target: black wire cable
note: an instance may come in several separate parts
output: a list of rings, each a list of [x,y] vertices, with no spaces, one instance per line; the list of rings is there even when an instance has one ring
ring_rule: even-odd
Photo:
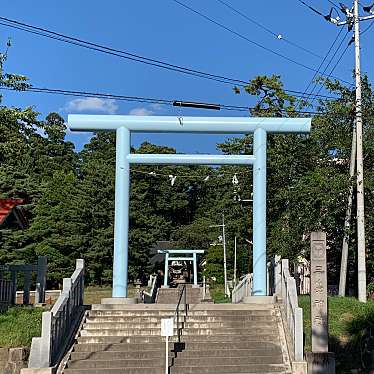
[[[322,57],[314,52],[296,43],[295,43],[284,37],[279,38],[279,34],[278,34],[274,32],[273,31],[247,15],[235,8],[229,4],[222,0],[215,0],[225,6],[234,12],[247,20],[252,23],[256,25],[265,31],[278,39],[287,43],[309,54],[321,59]]]
[[[321,75],[325,76],[327,75],[326,79],[333,77],[332,75],[333,71],[328,74],[326,74],[326,72],[329,67],[332,63],[335,57],[340,50],[341,47],[346,39],[346,37],[349,33],[349,31],[348,30],[342,39],[339,45],[330,59],[328,63],[325,67]],[[313,88],[310,93],[311,96],[317,87],[319,83],[320,82],[316,82]],[[313,102],[316,98],[316,96],[313,96],[312,101]],[[337,61],[340,62],[342,57]],[[319,91],[319,93],[322,88],[322,86]],[[336,64],[335,68],[337,66]]]
[[[309,87],[313,84],[314,80],[317,76],[318,73],[322,67],[330,53],[335,44],[339,38],[343,30],[343,28],[342,27],[331,45],[325,56],[320,64],[317,69],[317,72],[315,73],[314,74],[308,85],[304,91],[304,95],[308,91]],[[307,98],[309,98],[312,92],[312,91],[308,94]]]
[[[156,67],[190,75],[201,78],[213,80],[222,83],[244,87],[249,84],[247,81],[220,75],[216,75],[193,69],[180,66],[134,54],[125,51],[112,48],[65,35],[39,27],[34,26],[10,19],[4,17],[0,17],[3,22],[0,21],[0,25],[17,29],[44,37],[70,44],[122,58]],[[290,92],[295,96],[304,94],[301,91],[291,90],[285,90],[286,92]],[[335,98],[326,96],[326,98]]]
[[[0,89],[4,90],[20,92],[28,92],[59,95],[78,97],[90,97],[108,99],[131,102],[136,102],[154,104],[168,105],[172,106],[175,100],[167,99],[150,98],[144,97],[119,95],[99,93],[95,92],[81,91],[67,90],[46,88],[36,87],[29,87],[24,90],[20,91],[10,87],[0,87]],[[230,105],[224,104],[218,104],[221,110],[239,111],[243,111],[247,112],[258,108],[251,107]],[[291,113],[308,114],[314,114],[312,115],[322,114],[322,112],[308,111],[297,110]],[[265,111],[268,109],[258,109],[261,111]],[[287,113],[284,109],[282,112]]]
[[[114,49],[78,39],[46,30],[40,31],[36,31],[33,29],[41,29],[31,26],[18,26],[5,23],[0,21],[0,25],[6,26],[28,32],[34,34],[77,46],[111,55],[152,66],[177,72],[189,75],[212,80],[222,83],[233,85],[234,84],[244,87],[248,83],[244,81],[236,79],[207,73],[196,70],[183,67],[147,58],[141,56],[137,57],[132,56],[138,56],[127,52]],[[4,17],[0,17],[1,20]]]
[[[248,42],[266,51],[284,59],[303,68],[311,71],[316,72],[317,70],[313,68],[295,60],[278,52],[266,47],[259,43],[250,39],[243,35],[230,28],[219,22],[202,13],[183,3],[178,0],[170,0],[176,3],[194,13],[214,24],[219,27]],[[343,82],[352,85],[351,83],[339,78],[333,77]],[[303,0],[298,0],[301,1]]]
[[[360,31],[360,35],[362,35],[366,33],[366,32],[370,30],[374,23],[374,19],[370,24],[370,25],[365,28],[361,33]]]
[[[326,78],[329,79],[329,78],[334,71],[344,56],[350,46],[350,43],[348,43],[346,47],[343,51],[339,58],[332,69],[331,70],[329,76]],[[323,85],[321,85],[317,93],[317,95],[320,93],[323,87]],[[312,101],[316,100],[317,96],[315,96],[314,97]]]
[[[308,8],[315,13],[319,15],[324,17],[324,15],[318,10],[308,4],[302,0],[296,0]]]
[[[336,8],[340,9],[340,6],[333,2],[334,1],[328,0],[329,3],[335,7],[338,7]]]

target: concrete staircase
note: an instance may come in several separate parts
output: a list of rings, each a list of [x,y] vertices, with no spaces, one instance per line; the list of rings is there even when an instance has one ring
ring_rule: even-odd
[[[192,304],[185,320],[181,340],[185,346],[181,352],[176,352],[174,344],[170,343],[169,360],[169,369],[171,374],[182,374],[193,373],[197,374],[248,373],[291,373],[288,355],[282,336],[280,317],[276,306],[270,305]],[[76,342],[69,356],[63,372],[67,374],[115,374],[119,373],[136,374],[160,374],[165,372],[165,341],[160,336],[160,319],[174,314],[175,305],[161,304],[136,305],[94,305],[87,315]],[[170,340],[175,343],[178,337],[174,336]]]
[[[156,303],[161,304],[170,304],[177,305],[183,285],[180,285],[176,288],[159,288],[156,299]],[[187,289],[187,304],[198,304],[202,302],[203,298],[203,291],[202,287],[194,287],[191,285],[186,285]],[[184,296],[182,296],[181,302],[184,303]]]

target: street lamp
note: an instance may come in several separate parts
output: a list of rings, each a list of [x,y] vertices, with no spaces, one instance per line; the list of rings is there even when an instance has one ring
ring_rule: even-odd
[[[228,288],[227,277],[227,267],[226,252],[226,248],[225,229],[224,214],[222,214],[222,224],[218,225],[212,225],[208,226],[211,228],[216,227],[222,227],[222,238],[224,254],[224,284],[225,296],[229,297],[230,295]]]

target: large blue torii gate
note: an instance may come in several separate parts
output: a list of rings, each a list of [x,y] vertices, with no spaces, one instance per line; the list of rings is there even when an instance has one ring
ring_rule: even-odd
[[[253,295],[266,295],[267,286],[266,267],[266,177],[267,133],[310,133],[311,119],[306,118],[204,117],[145,116],[110,115],[68,115],[69,128],[73,131],[96,131],[107,130],[116,131],[116,164],[115,197],[114,253],[113,268],[113,297],[127,298],[128,266],[129,197],[130,193],[130,164],[161,164],[184,165],[200,164],[211,165],[253,165]],[[194,133],[217,134],[254,134],[253,155],[212,155],[190,154],[130,154],[130,141],[131,133]]]

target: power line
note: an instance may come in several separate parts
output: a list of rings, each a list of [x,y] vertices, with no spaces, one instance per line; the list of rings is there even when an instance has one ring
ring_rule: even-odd
[[[335,70],[338,65],[344,56],[350,46],[350,44],[347,44],[346,48],[344,49],[339,58],[332,69],[331,70],[329,75],[331,78],[331,75]],[[317,91],[317,96],[320,93],[323,87],[322,84],[318,92]],[[316,96],[314,96],[313,101],[316,100]],[[328,76],[327,80],[329,78]]]
[[[330,0],[327,1],[335,8],[340,10],[340,6],[332,1]]]
[[[330,59],[328,63],[325,67],[322,73],[322,75],[326,76],[326,72],[329,67],[333,61],[336,55],[339,51],[345,40],[347,35],[349,34],[349,31],[347,31],[334,53]],[[337,65],[336,63],[336,65],[332,71],[327,75],[327,79],[328,79],[333,76],[332,75],[332,74],[335,69]],[[311,96],[312,94],[318,85],[318,82],[316,82],[313,88],[310,93]],[[312,102],[317,98],[313,96],[312,101]],[[321,85],[319,92],[318,90],[318,94],[321,91],[322,87]],[[342,55],[340,59],[338,59],[338,63],[341,61]]]
[[[333,42],[326,54],[319,66],[318,65],[317,71],[313,76],[311,80],[308,85],[304,91],[304,94],[308,91],[309,87],[313,84],[314,80],[317,76],[318,73],[322,67],[324,63],[331,51],[335,44],[339,38],[343,30],[343,28],[341,28],[339,32]],[[308,98],[309,98],[313,90],[309,93]]]
[[[320,11],[308,4],[302,0],[297,0],[297,1],[305,6],[315,13],[321,16],[324,16]]]
[[[0,17],[0,25],[17,29],[44,37],[70,44],[122,58],[159,68],[160,68],[194,76],[200,78],[209,79],[221,83],[243,87],[249,84],[247,81],[235,78],[231,78],[223,75],[217,75],[186,67],[146,57],[121,50],[94,43],[77,38],[69,36],[39,27],[27,24],[14,20],[9,19],[4,17]],[[285,90],[286,92],[290,92],[295,96],[303,94],[301,91],[291,90]]]
[[[206,15],[183,3],[178,0],[170,0],[176,3],[194,13],[214,24],[219,27],[240,38],[266,51],[284,59],[303,68],[311,71],[316,72],[316,69],[313,68],[295,60],[289,57],[271,49],[255,41],[250,39],[244,35],[239,33],[232,29],[217,21]],[[351,83],[339,78],[333,77],[343,82],[352,85]],[[298,0],[301,1],[303,0]]]
[[[95,92],[81,91],[67,90],[47,88],[33,87],[29,87],[22,91],[7,87],[0,87],[0,89],[21,92],[28,92],[38,93],[60,95],[66,96],[81,97],[90,97],[107,99],[111,99],[120,101],[135,102],[154,104],[167,105],[172,106],[175,100],[169,99],[150,98],[146,97],[132,96],[109,94]],[[243,106],[239,106],[224,104],[217,104],[220,108],[222,110],[247,112],[256,109],[262,111],[267,111],[267,109],[259,109],[252,107]],[[322,114],[321,112],[309,111],[297,110],[292,112],[293,113],[305,114],[312,115]],[[282,112],[287,113],[284,109]]]
[[[360,31],[360,35],[362,35],[366,33],[367,31],[371,29],[374,23],[374,21],[372,21],[369,25],[369,26],[365,28],[366,29],[361,32]]]
[[[300,45],[289,40],[278,33],[278,34],[274,32],[270,29],[259,22],[240,11],[229,4],[222,0],[215,0],[230,9],[234,12],[247,20],[252,23],[256,25],[265,31],[278,39],[278,40],[283,41],[293,46],[318,58],[322,58],[321,56],[310,50]]]
[[[17,29],[41,36],[60,41],[66,43],[75,45],[92,50],[115,56],[129,60],[169,70],[202,78],[209,79],[232,85],[235,84],[242,86],[249,83],[246,81],[208,73],[197,70],[184,67],[149,58],[97,44],[79,39],[45,29],[29,25],[16,21],[0,17],[0,20],[4,20],[11,23],[11,25],[0,21],[0,25]]]

